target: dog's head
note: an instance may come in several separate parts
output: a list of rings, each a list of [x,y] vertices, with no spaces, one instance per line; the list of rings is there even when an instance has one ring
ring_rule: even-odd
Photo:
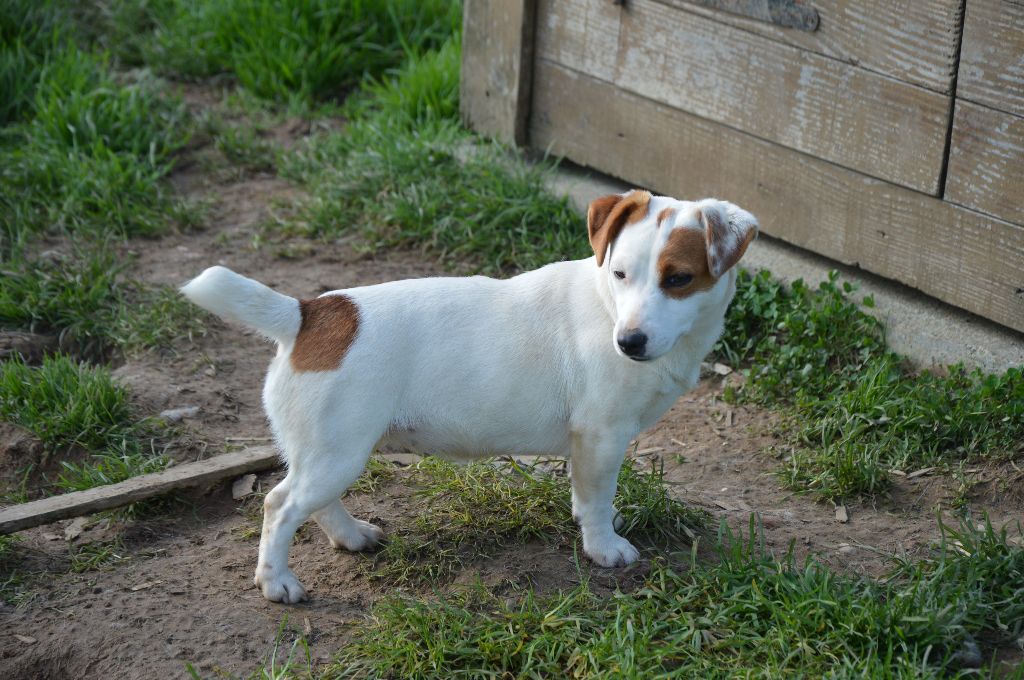
[[[722,316],[735,290],[735,277],[730,271],[741,258],[758,231],[757,221],[751,214],[730,203],[713,199],[692,202],[653,196],[645,191],[635,190],[622,195],[611,195],[592,201],[588,211],[588,232],[596,257],[596,262],[607,282],[616,312],[613,342],[617,353],[638,361],[654,359],[665,354],[706,315]]]

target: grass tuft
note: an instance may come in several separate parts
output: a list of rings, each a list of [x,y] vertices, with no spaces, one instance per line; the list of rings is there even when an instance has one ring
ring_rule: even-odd
[[[107,356],[115,349],[130,352],[150,348],[166,348],[200,330],[203,316],[171,289],[148,286],[126,280],[121,273],[125,266],[114,252],[104,248],[79,247],[68,257],[58,255],[34,261],[11,262],[4,266],[0,286],[0,325],[46,334],[58,334],[61,349],[81,357],[97,359]]]
[[[467,563],[492,556],[503,547],[533,540],[561,543],[573,541],[578,532],[572,519],[569,482],[566,477],[512,463],[479,463],[457,466],[435,458],[426,458],[417,465],[417,471],[424,475],[416,493],[424,501],[425,509],[409,530],[391,535],[384,547],[366,561],[372,577],[394,583],[444,581]],[[622,535],[642,544],[655,544],[667,548],[691,541],[704,524],[705,516],[669,496],[659,469],[648,473],[639,471],[632,459],[627,459],[620,474],[618,506],[626,522]]]
[[[49,455],[62,454],[73,448],[83,449],[92,455],[86,463],[62,461],[63,471],[56,485],[65,491],[80,490],[103,484],[118,482],[141,473],[159,470],[166,466],[167,458],[153,451],[145,452],[144,441],[152,441],[152,428],[134,414],[126,390],[115,382],[107,369],[76,362],[68,357],[59,355],[45,358],[40,367],[27,366],[19,358],[0,362],[0,417],[32,431],[41,442]]]
[[[116,449],[124,440],[134,438],[138,431],[137,419],[133,415],[127,392],[115,382],[108,370],[76,362],[65,356],[47,357],[39,367],[28,366],[17,358],[0,363],[0,416],[32,431],[50,453],[75,445],[90,450]]]
[[[363,236],[368,248],[419,247],[435,255],[438,260],[450,266],[471,262],[484,272],[506,272],[533,268],[551,261],[553,252],[561,258],[582,255],[587,248],[579,218],[567,198],[552,195],[545,188],[545,176],[551,166],[525,164],[501,146],[483,142],[474,145],[457,124],[444,121],[409,130],[397,128],[383,116],[373,116],[360,123],[351,125],[346,133],[315,141],[300,157],[286,162],[285,174],[310,183],[315,198],[306,206],[304,233],[329,239],[353,231]]]

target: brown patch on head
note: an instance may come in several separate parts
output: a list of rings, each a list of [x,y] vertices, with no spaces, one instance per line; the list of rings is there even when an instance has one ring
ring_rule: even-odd
[[[588,233],[599,268],[603,263],[608,249],[621,232],[625,226],[638,222],[647,216],[651,195],[648,191],[634,190],[624,196],[612,195],[597,199],[590,204],[588,211]]]
[[[661,210],[657,216],[657,223],[660,227],[662,223],[674,217],[675,209],[670,207],[667,207]]]
[[[683,299],[697,292],[709,289],[718,281],[710,272],[708,264],[707,247],[703,230],[681,227],[672,231],[657,261],[657,266],[661,288],[667,296],[676,299]],[[693,277],[688,285],[677,287],[666,287],[665,281],[675,275],[689,275]]]
[[[359,331],[359,310],[355,303],[346,295],[330,295],[300,302],[301,326],[290,357],[293,369],[298,372],[336,370],[341,364]]]

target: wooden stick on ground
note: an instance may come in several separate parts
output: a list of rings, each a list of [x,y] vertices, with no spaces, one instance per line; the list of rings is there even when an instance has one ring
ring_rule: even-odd
[[[261,446],[221,455],[205,460],[177,465],[162,471],[138,476],[119,483],[59,495],[0,509],[0,535],[7,534],[71,517],[79,516],[121,506],[162,494],[175,489],[198,486],[222,479],[276,467],[281,462],[273,446]]]

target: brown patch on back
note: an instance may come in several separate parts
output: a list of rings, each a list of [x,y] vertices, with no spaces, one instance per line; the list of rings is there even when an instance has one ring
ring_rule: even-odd
[[[588,231],[591,243],[595,253],[598,267],[602,265],[609,246],[627,225],[639,222],[647,216],[651,195],[648,191],[634,190],[625,196],[611,195],[597,199],[590,204],[588,211]]]
[[[336,370],[341,364],[359,331],[359,310],[355,303],[346,295],[329,295],[310,300],[301,300],[299,304],[302,318],[301,326],[291,354],[291,365],[296,372]]]
[[[682,227],[673,230],[658,258],[657,265],[660,281],[677,274],[689,274],[694,278],[688,286],[667,288],[662,285],[662,289],[667,296],[676,299],[683,299],[697,292],[709,289],[717,283],[717,278],[711,275],[708,264],[706,239],[703,230],[699,230]]]

